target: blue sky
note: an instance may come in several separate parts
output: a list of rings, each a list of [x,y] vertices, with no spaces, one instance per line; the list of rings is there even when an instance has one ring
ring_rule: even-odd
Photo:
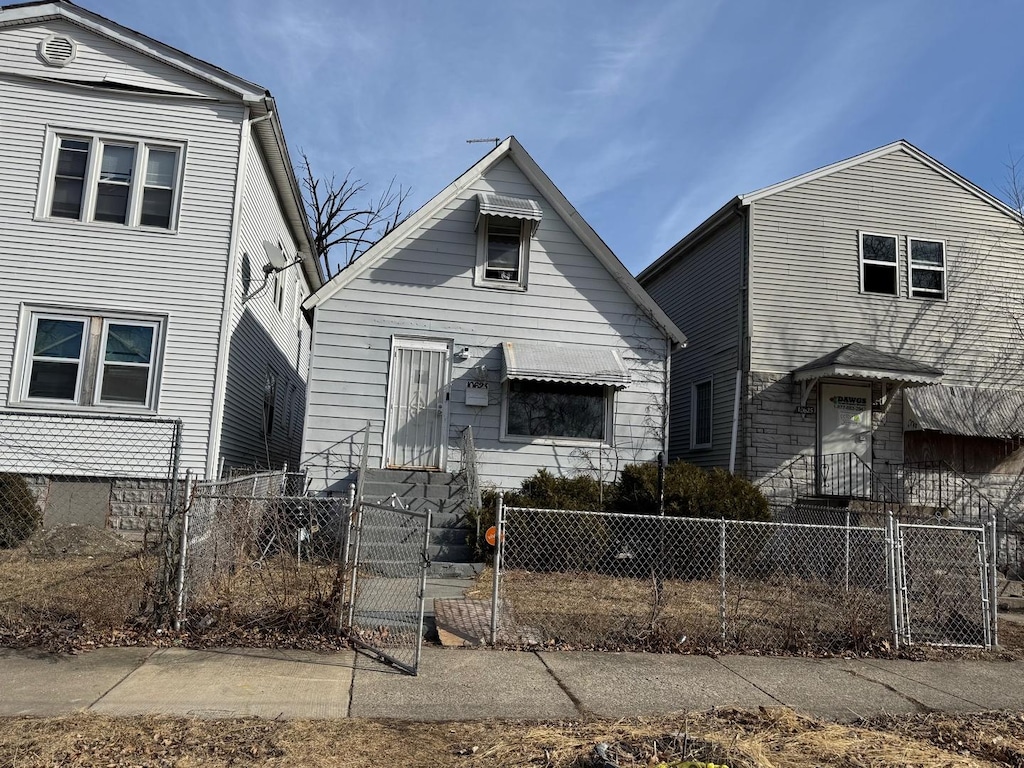
[[[391,178],[411,189],[410,210],[422,204],[477,160],[490,145],[465,143],[470,138],[515,135],[634,274],[730,198],[903,137],[981,186],[1000,195],[1010,155],[1024,156],[1024,49],[1018,39],[1024,24],[1024,3],[1009,0],[900,2],[817,0],[648,2],[644,0],[519,0],[503,3],[468,0],[333,2],[322,0],[79,0],[83,6],[267,87],[277,100],[294,159],[304,149],[321,172],[342,175],[350,169],[373,189],[382,189]]]

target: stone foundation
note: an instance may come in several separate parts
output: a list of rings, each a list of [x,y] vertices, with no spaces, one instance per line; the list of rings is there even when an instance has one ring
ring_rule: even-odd
[[[58,525],[77,524],[112,529],[127,540],[141,543],[158,535],[164,525],[169,489],[168,481],[162,479],[130,478],[97,478],[25,475],[26,481],[43,516],[44,526],[48,528]],[[184,504],[184,481],[178,481],[177,507]]]

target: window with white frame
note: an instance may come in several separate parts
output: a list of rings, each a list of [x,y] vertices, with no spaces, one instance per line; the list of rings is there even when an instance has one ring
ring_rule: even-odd
[[[508,380],[505,396],[505,436],[515,438],[539,438],[583,440],[609,442],[610,438],[613,389],[603,385],[524,380]]]
[[[99,315],[40,309],[26,313],[26,323],[20,401],[26,403],[155,410],[164,325],[162,320],[117,314]]]
[[[861,292],[896,296],[899,292],[898,283],[897,240],[895,236],[883,235],[861,232],[860,241]]]
[[[713,407],[713,383],[711,379],[693,383],[691,390],[691,448],[709,448],[712,444]]]
[[[521,290],[525,288],[528,268],[529,245],[532,222],[512,218],[492,216],[482,216],[479,226],[477,273],[476,283],[480,286]]]
[[[168,229],[174,229],[179,201],[183,145],[73,133],[52,133],[49,140],[48,162],[44,167],[44,180],[41,186],[40,215],[48,217]]]
[[[944,241],[912,238],[908,237],[909,285],[909,296],[916,298],[945,299],[946,294],[946,272],[945,245]]]

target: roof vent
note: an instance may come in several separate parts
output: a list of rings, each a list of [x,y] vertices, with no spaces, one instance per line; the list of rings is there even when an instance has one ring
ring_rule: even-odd
[[[58,67],[62,67],[70,63],[75,59],[77,51],[77,45],[71,38],[60,35],[50,35],[39,43],[39,55],[47,65]]]

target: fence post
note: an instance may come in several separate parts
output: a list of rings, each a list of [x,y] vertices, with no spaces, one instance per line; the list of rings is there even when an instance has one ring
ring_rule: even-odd
[[[720,586],[720,600],[719,611],[721,640],[724,644],[727,639],[726,610],[726,573],[727,569],[726,558],[726,522],[724,518],[720,518],[719,554]]]
[[[845,531],[845,558],[844,563],[845,567],[844,574],[844,579],[845,591],[849,593],[850,587],[850,565],[851,543],[851,514],[848,506],[846,510]]]
[[[888,579],[890,606],[890,616],[891,632],[894,648],[899,648],[898,594],[897,583],[896,533],[894,517],[890,507],[887,511],[886,528],[886,567]]]
[[[998,537],[997,528],[997,513],[993,507],[990,511],[990,518],[991,538],[989,571],[990,611],[992,624],[991,633],[992,645],[997,648],[999,644],[998,627],[998,600],[997,591],[998,587],[997,566]]]
[[[355,533],[354,548],[352,558],[352,572],[350,592],[350,599],[347,619],[349,627],[353,624],[357,585],[359,560],[361,539],[362,517],[362,505],[360,500],[355,517],[355,522],[354,527]]]
[[[348,565],[350,557],[350,550],[352,546],[352,535],[356,501],[356,486],[354,482],[350,482],[349,487],[347,512],[345,516],[345,522],[341,553],[341,577],[344,583],[339,593],[340,603],[337,614],[337,631],[343,630],[345,622],[345,615],[344,607],[346,595],[346,586],[351,583],[347,576]]]
[[[175,611],[173,621],[173,627],[175,631],[180,631],[182,623],[185,617],[185,577],[186,561],[188,554],[188,534],[191,506],[191,469],[187,469],[185,483],[185,501],[182,513],[182,519],[179,543],[177,570],[176,578]]]
[[[497,645],[499,606],[499,586],[504,533],[504,492],[500,490],[497,500],[495,523],[496,533],[494,557],[492,576],[492,604],[490,633],[492,646]]]

